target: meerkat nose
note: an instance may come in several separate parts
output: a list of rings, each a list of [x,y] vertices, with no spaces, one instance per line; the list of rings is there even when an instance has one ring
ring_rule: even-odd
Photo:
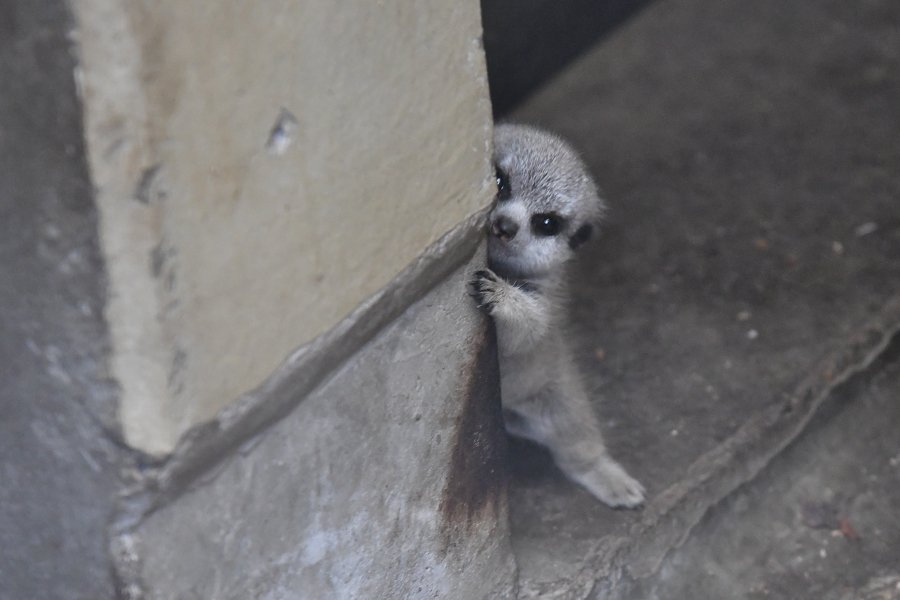
[[[492,222],[491,229],[492,234],[504,241],[508,241],[514,238],[519,229],[518,225],[513,221],[507,217],[503,216],[499,216]]]

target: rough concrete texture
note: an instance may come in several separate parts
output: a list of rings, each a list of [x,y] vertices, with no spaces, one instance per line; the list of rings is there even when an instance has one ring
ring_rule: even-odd
[[[253,439],[171,501],[120,534],[118,547],[125,549],[118,565],[127,589],[142,589],[148,598],[510,598],[514,596],[515,575],[507,527],[505,460],[506,443],[501,424],[495,336],[466,296],[464,283],[472,267],[466,265],[421,299],[306,398],[285,418]],[[483,253],[474,260],[483,265]]]
[[[900,518],[900,438],[897,434],[900,413],[900,341],[898,337],[886,363],[840,387],[800,439],[773,462],[766,472],[721,504],[693,531],[689,541],[664,562],[657,578],[630,592],[630,597],[650,599],[717,598],[798,598],[840,600],[848,596],[858,598],[869,582],[893,581],[878,598],[900,598]]]
[[[107,553],[106,525],[113,515],[119,455],[114,428],[116,391],[108,376],[107,332],[102,317],[105,281],[97,238],[97,217],[83,153],[80,114],[73,77],[74,62],[66,36],[71,23],[63,1],[38,0],[0,3],[0,155],[0,416],[0,600],[41,598],[94,600],[114,596],[110,560]]]
[[[575,268],[579,286],[573,309],[581,361],[603,417],[611,450],[649,488],[649,504],[640,512],[610,511],[561,477],[542,451],[516,444],[511,505],[513,544],[520,567],[522,598],[615,597],[628,591],[618,581],[656,577],[661,561],[718,500],[755,476],[805,425],[836,384],[875,361],[900,323],[900,164],[900,38],[896,35],[900,6],[888,0],[848,4],[836,1],[778,2],[671,0],[653,5],[531,99],[513,117],[557,130],[581,149],[610,202],[610,221],[600,239]]]
[[[336,11],[329,0],[267,2],[264,11],[254,4],[204,4],[164,1],[75,0],[81,84],[92,175],[101,212],[102,239],[112,289],[107,312],[113,336],[113,370],[122,388],[121,416],[126,439],[137,448],[159,455],[171,450],[179,436],[261,382],[296,347],[322,333],[387,282],[440,235],[489,202],[492,195],[489,158],[490,120],[478,6],[475,0],[442,4],[397,1],[359,4]]]

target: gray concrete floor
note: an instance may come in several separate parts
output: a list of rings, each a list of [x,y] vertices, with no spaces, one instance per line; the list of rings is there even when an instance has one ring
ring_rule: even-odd
[[[891,357],[836,392],[798,441],[776,458],[766,471],[715,508],[693,532],[687,542],[664,562],[658,577],[633,592],[633,597],[667,599],[700,598],[842,598],[884,577],[895,582],[881,598],[900,598],[900,384],[900,344],[895,344]]]
[[[764,513],[734,516],[737,488],[748,507],[779,502],[785,516],[810,489],[762,483],[770,476],[794,486],[807,471],[836,490],[863,485],[846,477],[852,465],[879,464],[882,481],[871,489],[871,520],[900,513],[900,465],[889,464],[893,428],[836,427],[815,440],[841,459],[780,452],[805,429],[821,403],[827,407],[843,379],[858,370],[875,378],[872,358],[883,352],[900,319],[900,6],[892,0],[779,2],[671,0],[655,3],[526,102],[510,119],[545,126],[569,138],[583,152],[612,207],[602,240],[585,253],[574,272],[578,291],[572,310],[580,359],[601,411],[611,449],[648,487],[650,499],[643,512],[612,511],[564,480],[541,449],[515,444],[512,520],[523,598],[641,597],[650,588],[662,598],[751,597],[760,581],[777,597],[815,598],[878,575],[893,557],[900,568],[900,541],[889,523],[882,523],[883,539],[876,544],[875,523],[854,512],[862,543],[835,538],[782,516],[770,525],[789,529],[782,546],[750,543]],[[798,552],[803,538],[820,534],[834,546],[854,543],[872,553],[846,566],[856,572],[829,579],[821,569],[781,573],[764,558]],[[654,582],[674,569],[697,577],[683,594],[665,595]],[[898,414],[877,403],[871,409],[896,425]],[[717,555],[716,577],[699,577]],[[877,393],[898,403],[896,386]],[[868,406],[863,388],[853,388],[860,404]]]

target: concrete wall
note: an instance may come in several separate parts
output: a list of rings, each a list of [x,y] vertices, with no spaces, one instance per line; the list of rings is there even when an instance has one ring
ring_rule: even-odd
[[[254,3],[96,0],[0,2],[0,79],[16,85],[0,87],[0,404],[0,598],[145,598],[512,597],[516,573],[508,543],[504,451],[493,331],[464,294],[465,275],[483,262],[481,211],[491,201],[490,118],[477,3],[380,2],[342,5],[315,0]]]
[[[477,2],[432,3],[395,1],[338,5],[329,0],[217,3],[165,1],[74,0],[88,151],[101,217],[101,238],[111,279],[108,313],[114,349],[112,368],[122,388],[120,416],[128,443],[156,456],[170,452],[179,436],[261,382],[296,347],[322,333],[383,285],[447,230],[490,201],[489,137],[490,123]]]
[[[70,25],[62,3],[46,0],[14,3],[0,2],[0,153],[0,599],[57,598],[110,598],[113,594],[105,528],[112,517],[118,481],[119,450],[113,434],[117,391],[108,377],[108,342],[103,317],[105,275],[97,237],[97,214],[84,158],[80,114],[72,76],[74,62],[64,35]]]
[[[118,565],[123,582],[153,599],[340,598],[344,599],[407,598],[501,599],[514,597],[515,568],[509,543],[506,506],[506,442],[501,419],[495,336],[481,315],[471,310],[464,285],[474,265],[466,264],[400,316],[279,422],[246,441],[217,466],[215,473],[182,486],[169,468],[149,476],[144,497],[135,497],[120,518],[138,523],[120,532],[118,544],[134,553],[121,553]],[[280,385],[247,401],[268,403],[282,394],[292,398],[296,385]],[[213,443],[227,442],[228,435],[212,432]],[[179,450],[190,454],[196,450],[190,445]]]

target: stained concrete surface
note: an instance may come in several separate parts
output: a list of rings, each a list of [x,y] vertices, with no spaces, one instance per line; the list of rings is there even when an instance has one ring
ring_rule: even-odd
[[[764,2],[672,0],[654,4],[526,102],[510,119],[540,124],[561,133],[583,152],[611,206],[608,225],[576,266],[577,292],[572,311],[581,363],[598,403],[612,452],[648,487],[648,505],[640,512],[610,511],[564,480],[538,448],[515,445],[515,477],[511,495],[513,540],[521,575],[521,598],[615,597],[618,580],[654,576],[662,559],[713,504],[757,473],[799,430],[836,383],[856,370],[865,370],[900,322],[896,300],[900,292],[900,40],[900,6],[887,0],[848,4],[836,1]]]
[[[37,0],[26,2],[0,1],[0,193],[0,600],[42,598],[90,600],[113,597],[112,569],[107,550],[106,527],[113,513],[121,452],[115,442],[115,386],[108,380],[106,330],[102,317],[106,283],[96,236],[97,218],[83,152],[80,116],[73,77],[74,62],[66,35],[72,24],[63,1]]]
[[[298,398],[294,410],[202,474],[184,492],[118,533],[119,572],[128,589],[140,590],[145,598],[223,599],[266,598],[514,598],[516,578],[508,530],[505,466],[506,439],[501,424],[496,342],[493,330],[467,297],[465,283],[475,265],[484,264],[483,250],[471,264],[460,265],[450,276],[390,324],[306,397]],[[259,401],[274,401],[263,389]],[[155,483],[149,479],[145,487],[152,493]]]

